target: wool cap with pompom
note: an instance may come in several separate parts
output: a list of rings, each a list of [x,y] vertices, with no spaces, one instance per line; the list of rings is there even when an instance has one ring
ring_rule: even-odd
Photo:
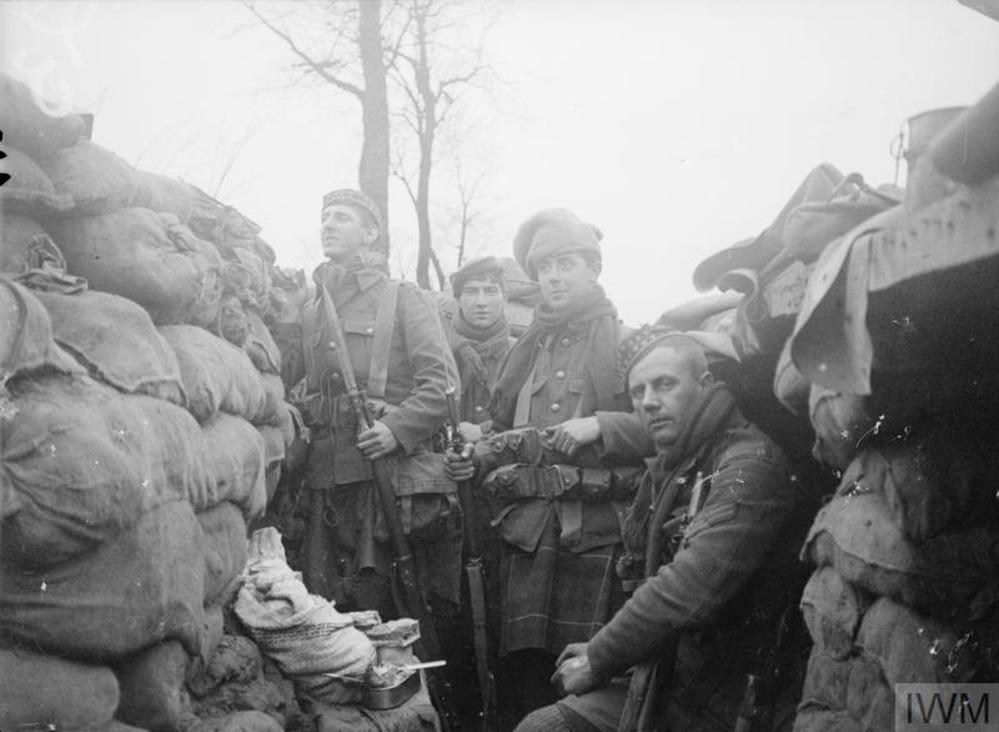
[[[702,349],[709,366],[727,362],[738,362],[739,358],[734,344],[730,336],[724,333],[700,331],[682,331],[666,326],[656,324],[642,326],[629,335],[618,347],[618,362],[622,371],[626,376],[637,363],[658,347],[668,346],[673,342],[691,343]]]

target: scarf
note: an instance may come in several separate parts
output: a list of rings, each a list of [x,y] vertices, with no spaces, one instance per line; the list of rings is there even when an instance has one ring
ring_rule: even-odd
[[[351,299],[360,291],[358,274],[366,270],[373,270],[384,275],[388,273],[387,258],[383,253],[372,250],[364,250],[349,254],[342,258],[330,259],[320,264],[313,273],[314,281],[320,289],[325,284],[333,297],[334,303],[338,308]]]
[[[662,527],[674,507],[678,491],[674,489],[676,479],[703,457],[702,452],[712,437],[729,426],[737,412],[735,399],[724,384],[716,383],[708,387],[694,407],[694,412],[674,443],[658,453],[656,457],[650,460],[648,469],[624,521],[623,538],[627,552],[631,557],[644,559],[646,577],[656,571],[660,563],[663,544]]]
[[[477,328],[466,321],[459,311],[450,340],[450,344],[459,364],[461,383],[467,387],[476,384],[489,389],[489,376],[488,369],[485,365],[485,360],[497,360],[505,353],[510,335],[510,328],[505,316],[501,316],[496,322],[485,328]]]
[[[623,379],[616,358],[619,328],[617,320],[617,311],[600,286],[596,285],[593,290],[573,307],[565,310],[554,310],[545,301],[535,308],[533,323],[509,352],[500,372],[489,409],[500,430],[512,427],[518,395],[534,365],[539,344],[546,339],[570,327],[584,327],[588,328],[585,369],[596,396],[596,403],[583,410],[583,415],[599,409],[606,410],[614,409],[616,388]]]

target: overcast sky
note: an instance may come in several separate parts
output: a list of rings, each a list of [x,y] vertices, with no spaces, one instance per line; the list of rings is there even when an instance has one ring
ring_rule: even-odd
[[[604,285],[629,324],[652,320],[663,310],[695,296],[690,274],[703,257],[764,229],[812,166],[826,160],[875,184],[894,180],[895,162],[888,150],[906,118],[931,108],[971,104],[999,80],[999,24],[952,0],[645,0],[526,0],[503,3],[486,49],[501,79],[495,93],[499,109],[469,160],[489,172],[488,225],[478,233],[477,251],[507,255],[518,223],[541,207],[566,206],[604,230]],[[95,111],[94,140],[144,169],[184,178],[204,188],[216,180],[228,157],[241,150],[219,196],[261,225],[282,266],[312,268],[318,261],[318,208],[324,190],[355,185],[360,136],[358,104],[321,86],[287,88],[289,54],[280,41],[254,25],[246,9],[229,0],[134,2],[0,2],[1,67],[63,106]],[[416,225],[400,186],[392,184],[393,264],[411,270]],[[444,259],[453,261],[452,241],[437,241]],[[431,212],[441,222],[450,214],[441,208]]]

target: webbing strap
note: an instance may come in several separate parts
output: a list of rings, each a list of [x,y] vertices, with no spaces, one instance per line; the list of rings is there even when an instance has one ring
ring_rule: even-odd
[[[375,320],[367,393],[369,398],[384,400],[387,381],[389,354],[394,330],[395,318],[400,282],[396,280],[388,280],[385,291],[377,309]]]

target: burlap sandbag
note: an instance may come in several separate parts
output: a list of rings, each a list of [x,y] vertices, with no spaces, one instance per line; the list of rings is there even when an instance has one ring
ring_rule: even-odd
[[[52,181],[56,191],[70,196],[75,204],[73,215],[104,214],[135,205],[138,186],[135,168],[116,154],[88,140],[82,140],[74,145],[60,149],[39,162]]]
[[[873,595],[888,597],[933,617],[944,620],[974,620],[988,613],[999,595],[996,560],[986,549],[999,541],[999,527],[981,526],[940,535],[917,546],[906,540],[894,520],[883,494],[875,492],[858,492],[838,495],[819,511],[807,537],[802,555],[820,567],[831,566],[849,583]]]
[[[229,295],[222,298],[220,305],[220,314],[216,331],[225,339],[236,346],[243,347],[249,336],[249,324],[246,311],[242,303],[236,295]]]
[[[201,426],[201,463],[204,479],[197,487],[197,494],[192,496],[190,502],[199,513],[226,501],[239,506],[247,522],[263,511],[266,503],[265,471],[263,438],[254,426],[242,418],[221,412]]]
[[[201,654],[206,622],[203,609],[204,573],[203,535],[190,505],[183,501],[175,501],[144,512],[139,521],[90,552],[55,566],[34,569],[19,562],[10,550],[9,532],[3,534],[4,551],[0,554],[0,634],[6,644],[39,649],[68,657],[102,663],[118,661],[153,643],[170,638],[178,639],[190,654]]]
[[[285,441],[282,432],[278,427],[267,425],[259,425],[256,428],[261,435],[264,445],[265,464],[268,466],[283,461],[285,454]]]
[[[0,160],[0,173],[10,177],[0,188],[0,210],[5,215],[18,214],[30,216],[42,217],[64,213],[73,208],[73,201],[71,197],[57,192],[51,180],[35,162],[24,153],[14,148],[5,147],[6,156]]]
[[[821,567],[813,573],[803,591],[800,603],[802,614],[814,645],[836,659],[846,658],[853,651],[853,643],[867,600],[851,586],[830,567]]]
[[[251,421],[255,424],[265,424],[279,427],[284,424],[287,418],[284,383],[279,375],[274,373],[261,373],[260,378],[265,394],[265,403],[262,409]]]
[[[136,170],[137,190],[135,205],[160,213],[166,212],[175,215],[181,223],[186,225],[189,221],[198,195],[197,189],[178,179],[154,173]]]
[[[809,660],[800,703],[794,727],[795,732],[813,732],[820,730],[831,732],[860,732],[864,730],[887,730],[891,728],[894,713],[892,688],[885,679],[877,659],[867,654],[858,653],[842,659],[835,658],[817,647],[813,647]]]
[[[240,508],[229,502],[225,501],[196,515],[205,537],[205,582],[204,595],[206,604],[223,605],[227,603],[238,588],[239,575],[245,565],[248,545],[246,521]]]
[[[50,313],[56,342],[80,361],[93,376],[126,393],[140,393],[166,400],[183,407],[187,406],[179,366],[173,349],[157,331],[146,311],[131,300],[112,294],[95,291],[86,291],[70,294],[33,289],[34,293]]]
[[[14,146],[35,157],[41,158],[61,148],[73,145],[79,140],[84,128],[83,120],[76,114],[53,114],[61,110],[45,99],[37,99],[28,86],[6,74],[0,73],[0,128],[3,132],[5,144]]]
[[[270,279],[270,269],[265,261],[253,251],[238,247],[226,253],[223,270],[224,288],[225,293],[236,297],[248,308],[266,308],[269,301]],[[224,243],[219,245],[224,248]]]
[[[889,684],[908,683],[960,683],[968,680],[977,669],[977,662],[969,645],[959,632],[947,625],[919,615],[911,609],[885,598],[880,598],[865,613],[859,629],[856,642],[858,647],[877,659]]]
[[[276,663],[283,673],[291,678],[299,689],[307,693],[330,686],[326,672],[362,678],[377,656],[370,640],[353,626],[353,618],[337,611],[330,602],[307,591],[299,573],[292,571],[285,562],[279,534],[275,528],[264,528],[253,533],[244,582],[237,595],[234,611],[262,651]]]
[[[808,413],[816,435],[812,453],[817,460],[840,470],[845,469],[861,450],[865,440],[876,437],[879,428],[877,417],[869,412],[869,397],[850,394],[840,394],[811,383],[808,398]]]
[[[162,400],[143,396],[126,396],[85,376],[40,378],[16,383],[10,388],[14,408],[0,418],[0,482],[3,486],[4,540],[12,542],[5,551],[23,565],[54,566],[80,554],[94,550],[140,520],[143,513],[168,501],[185,500],[208,480],[196,475],[201,453],[200,432],[194,419],[184,410]]]
[[[159,331],[173,349],[177,358],[190,412],[202,423],[221,411],[255,421],[260,416],[269,412],[268,394],[260,375],[245,352],[232,344],[200,327],[189,325],[160,326]]]
[[[81,730],[105,724],[112,719],[119,701],[119,686],[110,668],[22,650],[0,650],[0,729],[9,730],[36,729]]]
[[[811,385],[807,378],[798,370],[791,359],[790,346],[790,341],[786,341],[784,346],[779,356],[775,369],[773,390],[779,401],[793,414],[802,415],[808,413],[809,394]]]
[[[143,306],[157,324],[191,322],[208,325],[217,319],[221,285],[220,275],[221,261],[211,245],[196,238],[170,214],[158,214],[143,208],[126,208],[109,213],[51,222],[50,233],[64,255],[71,273],[86,278],[92,288],[126,297]]]
[[[145,648],[116,665],[115,672],[121,689],[121,700],[115,715],[116,719],[153,732],[171,732],[180,729],[184,711],[182,691],[189,658],[183,647],[176,641],[171,640]]]
[[[243,347],[253,362],[256,368],[263,373],[276,374],[281,375],[281,352],[269,330],[258,313],[251,309],[245,309],[248,329],[248,335]]]
[[[0,276],[0,388],[8,380],[42,371],[53,371],[66,374],[85,374],[85,369],[57,345],[53,337],[51,320],[45,308],[28,289]]]
[[[37,221],[25,216],[5,213],[0,221],[0,273],[17,275],[31,269],[39,269],[48,263],[54,268],[61,271],[65,270],[66,264],[62,253]]]

